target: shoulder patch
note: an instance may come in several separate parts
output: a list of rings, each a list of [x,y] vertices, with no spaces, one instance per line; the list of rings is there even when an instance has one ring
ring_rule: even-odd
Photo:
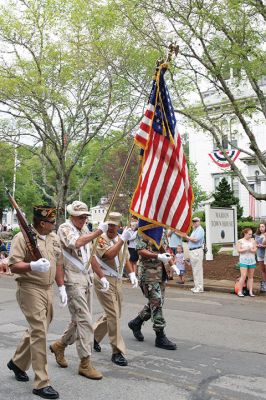
[[[98,241],[99,248],[100,246],[101,248],[104,247],[105,243],[106,245],[106,240],[105,242],[104,238],[100,237]]]

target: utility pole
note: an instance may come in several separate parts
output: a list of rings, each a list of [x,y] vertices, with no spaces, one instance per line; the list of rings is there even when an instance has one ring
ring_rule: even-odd
[[[13,198],[15,198],[16,184],[16,176],[18,163],[17,154],[17,137],[16,140],[14,147],[14,158],[13,175],[13,181],[12,194]],[[13,228],[14,222],[14,210],[12,207],[11,216],[11,229]]]

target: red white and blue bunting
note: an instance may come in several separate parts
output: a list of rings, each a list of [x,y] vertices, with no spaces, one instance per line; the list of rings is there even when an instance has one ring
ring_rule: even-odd
[[[220,150],[216,150],[218,151],[213,151],[213,152],[208,154],[214,163],[223,168],[229,167],[230,165],[226,159],[223,154]],[[235,161],[238,157],[240,153],[240,151],[235,149],[230,149],[232,150],[226,150],[226,152],[228,156],[233,161]]]

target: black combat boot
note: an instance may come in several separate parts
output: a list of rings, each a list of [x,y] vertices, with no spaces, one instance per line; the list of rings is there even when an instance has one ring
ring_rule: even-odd
[[[144,339],[144,337],[141,331],[141,327],[144,321],[139,317],[141,316],[137,316],[136,318],[132,320],[128,323],[128,327],[133,331],[133,334],[138,341],[143,341]]]
[[[155,346],[163,349],[170,350],[176,350],[177,348],[176,344],[170,341],[166,336],[163,329],[155,332],[156,334]]]

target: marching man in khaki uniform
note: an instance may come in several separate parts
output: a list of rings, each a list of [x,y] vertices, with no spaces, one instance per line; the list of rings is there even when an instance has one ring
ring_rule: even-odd
[[[108,225],[100,222],[98,230],[90,233],[86,225],[86,221],[89,214],[87,205],[79,201],[75,201],[66,207],[70,217],[66,222],[59,226],[58,233],[61,243],[64,262],[64,279],[68,296],[68,306],[71,316],[71,321],[68,327],[60,339],[53,343],[50,348],[55,355],[58,365],[64,368],[69,365],[64,355],[65,348],[75,342],[80,362],[78,373],[86,378],[98,380],[102,378],[102,374],[93,367],[90,360],[93,340],[92,306],[93,280],[93,271],[88,263],[90,259],[90,245],[92,241],[103,233],[107,231]],[[98,264],[94,262],[94,270],[98,276],[100,291],[106,291],[109,289],[109,284]]]
[[[33,210],[34,214],[33,219],[33,231],[36,233],[37,245],[43,257],[36,261],[32,261],[32,256],[27,246],[24,238],[21,232],[16,235],[12,242],[9,260],[9,265],[12,272],[18,274],[16,280],[18,285],[17,292],[17,301],[29,325],[14,355],[7,365],[9,369],[13,371],[17,380],[24,382],[30,380],[26,372],[32,363],[32,366],[35,376],[33,393],[43,398],[52,399],[57,399],[59,396],[58,392],[51,387],[49,383],[47,361],[46,340],[48,328],[53,316],[53,291],[52,286],[55,280],[59,288],[60,299],[62,307],[67,304],[67,295],[63,284],[62,257],[59,238],[53,231],[55,227],[55,208],[51,208],[46,206],[36,206]]]
[[[112,362],[120,366],[127,366],[127,361],[124,355],[126,351],[125,344],[120,331],[120,323],[122,303],[122,273],[124,261],[131,283],[135,289],[138,285],[138,281],[129,261],[129,256],[127,248],[127,242],[131,237],[131,232],[126,228],[122,234],[118,236],[118,229],[121,221],[122,215],[116,212],[109,213],[109,219],[105,222],[109,225],[107,233],[103,233],[98,241],[96,255],[92,261],[92,265],[99,264],[109,283],[109,291],[104,293],[101,289],[101,282],[96,275],[94,280],[96,293],[105,313],[96,323],[94,327],[94,350],[100,352],[101,348],[99,344],[108,332],[109,339],[112,349]]]

